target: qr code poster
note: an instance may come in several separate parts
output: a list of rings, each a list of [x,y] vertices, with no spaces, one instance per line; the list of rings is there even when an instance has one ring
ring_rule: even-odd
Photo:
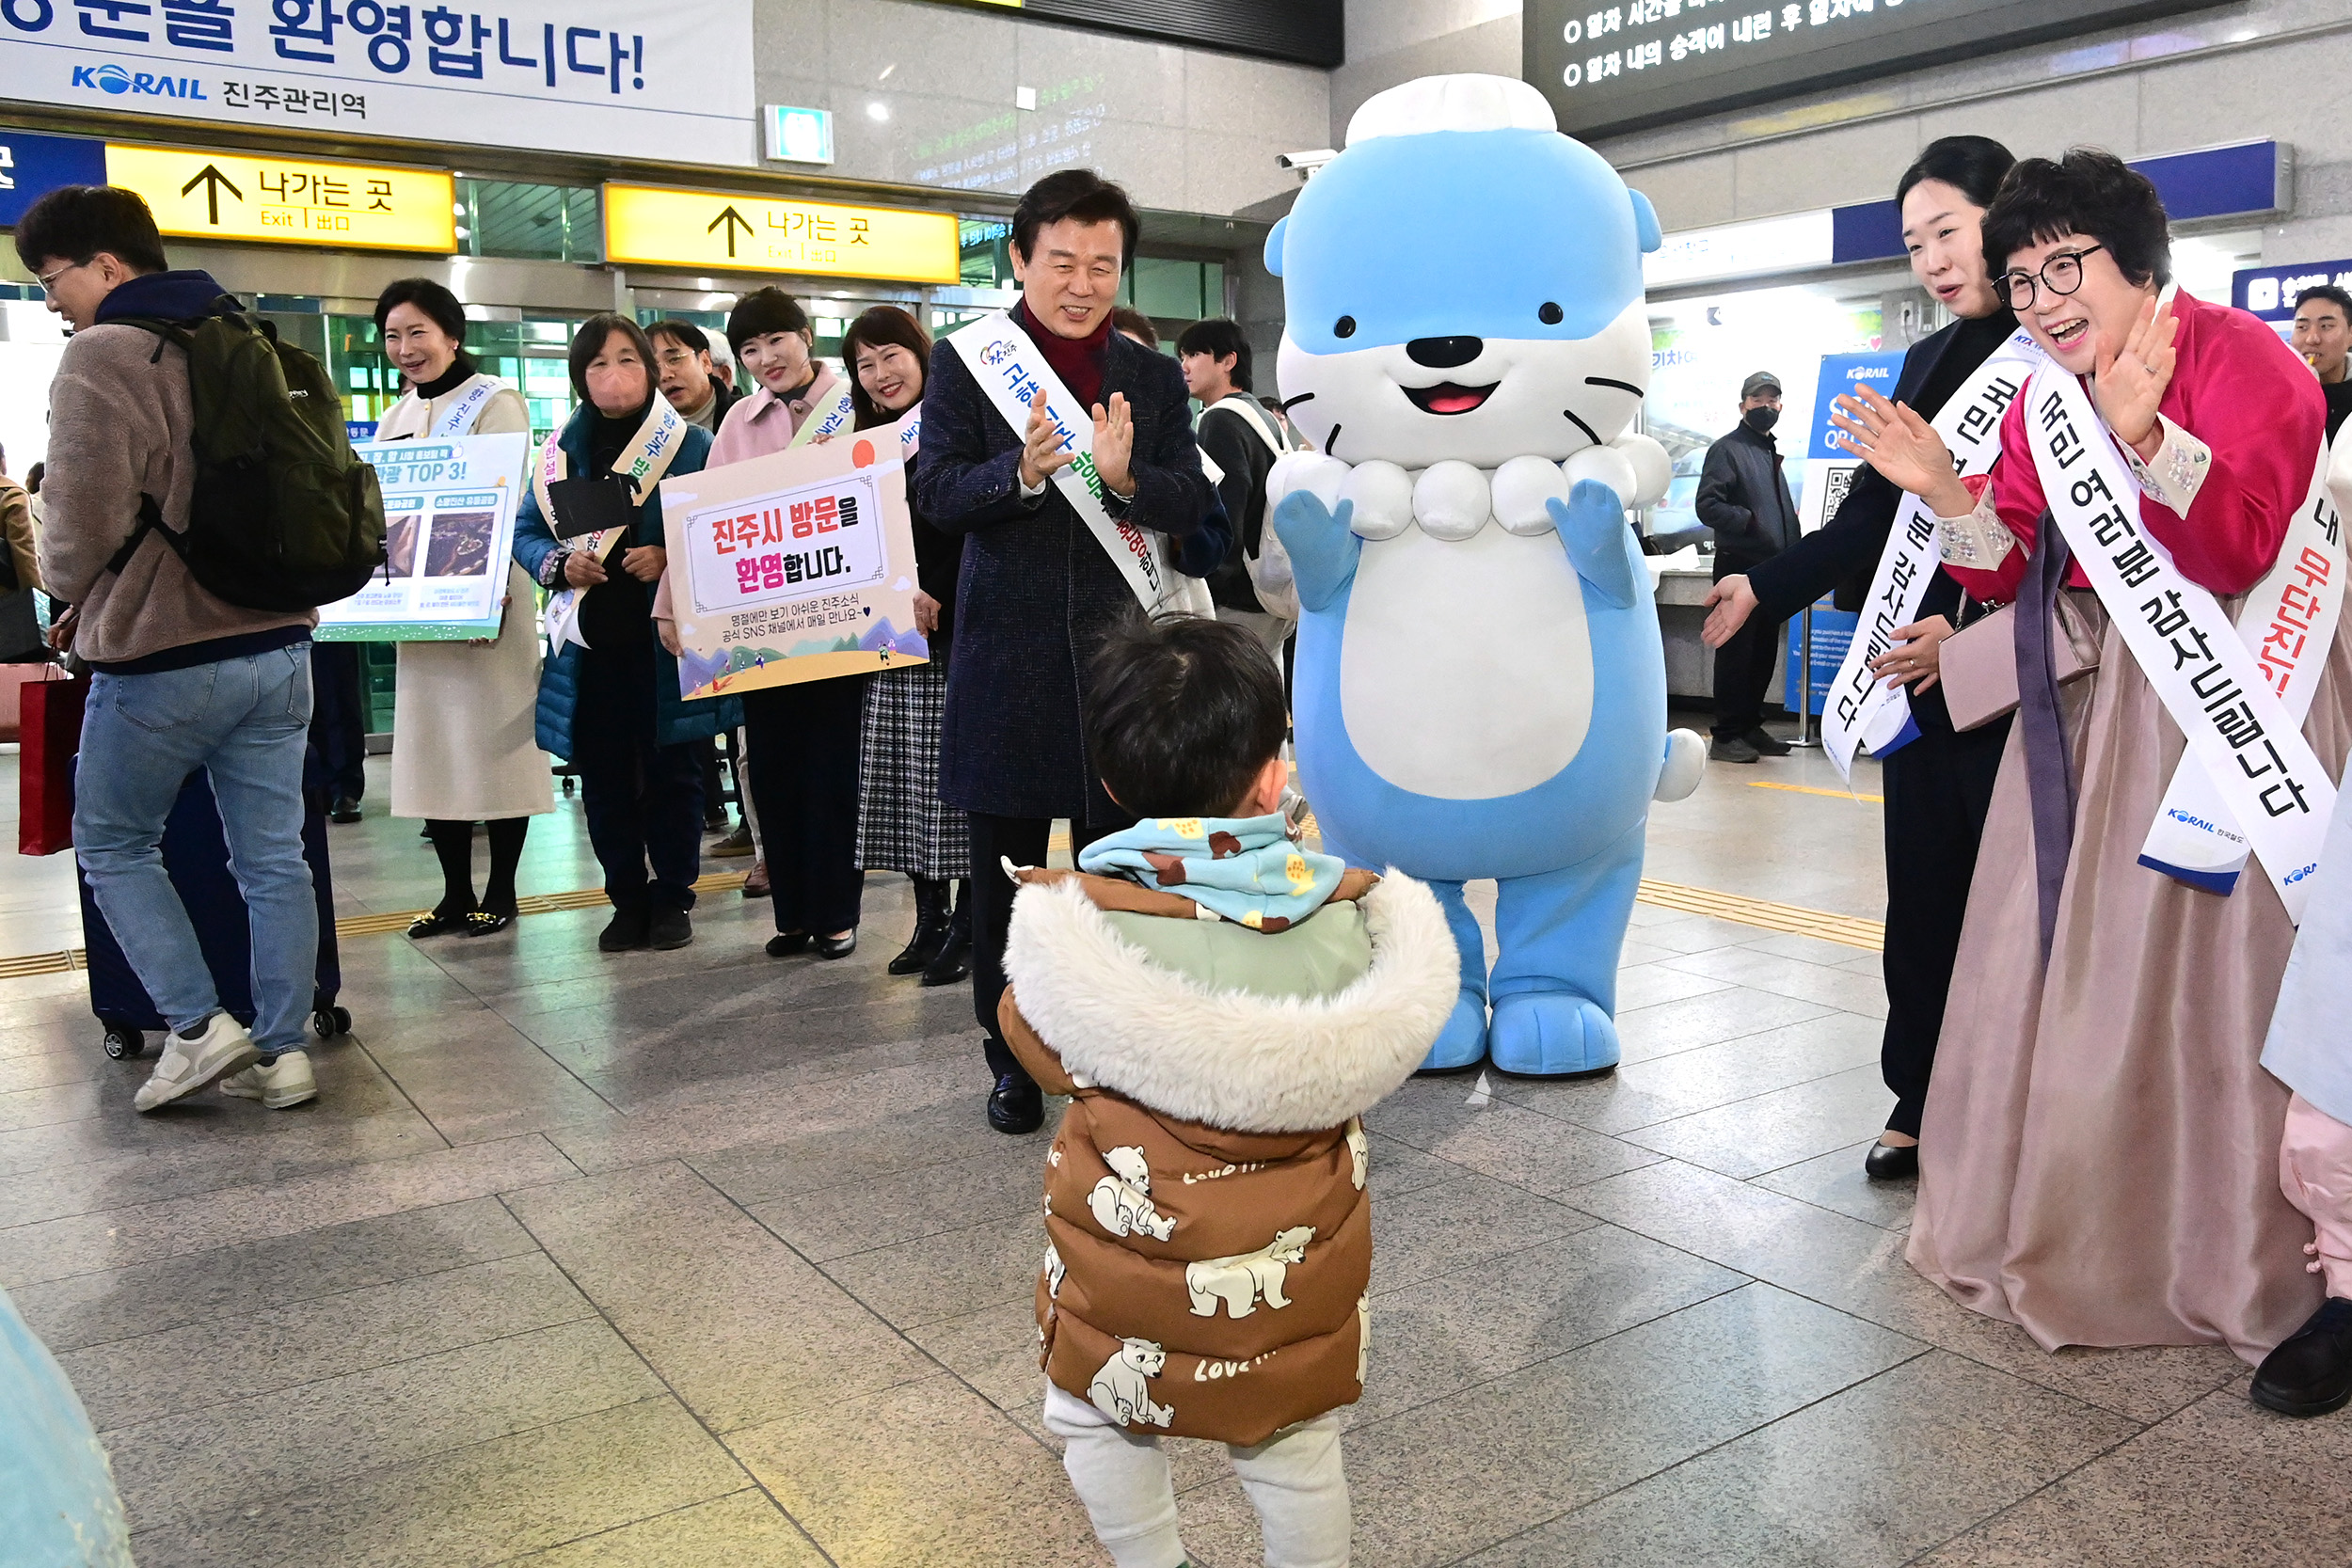
[[[1812,532],[1836,516],[1863,466],[1856,459],[1817,458],[1808,460],[1804,492],[1800,503],[1800,526],[1803,532]]]
[[[664,481],[660,486],[673,561],[685,568],[672,593],[682,694],[690,699],[882,670],[929,660],[928,643],[914,626],[915,562],[898,430],[891,425]]]

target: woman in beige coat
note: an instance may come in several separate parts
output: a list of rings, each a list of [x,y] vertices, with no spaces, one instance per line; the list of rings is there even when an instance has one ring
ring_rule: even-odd
[[[553,811],[549,767],[532,736],[540,662],[532,582],[511,560],[504,562],[507,596],[496,638],[468,641],[405,641],[399,644],[390,815],[423,819],[442,866],[446,888],[440,903],[408,928],[412,939],[456,931],[473,937],[501,930],[516,914],[515,877],[531,816]],[[485,374],[462,352],[465,320],[459,301],[439,283],[417,277],[392,283],[378,300],[374,317],[386,350],[409,387],[377,424],[378,441],[437,435],[529,434],[528,409],[519,392]],[[479,899],[473,891],[471,836],[473,822],[485,821],[491,848],[491,876]]]

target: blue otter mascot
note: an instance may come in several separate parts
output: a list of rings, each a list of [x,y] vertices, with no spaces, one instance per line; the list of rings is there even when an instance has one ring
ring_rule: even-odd
[[[1596,152],[1562,135],[1540,92],[1515,79],[1458,74],[1422,79],[1376,94],[1354,115],[1343,153],[1318,172],[1267,240],[1267,266],[1284,281],[1288,319],[1278,365],[1289,413],[1320,451],[1283,458],[1267,482],[1276,531],[1291,558],[1303,613],[1296,649],[1295,715],[1301,779],[1332,851],[1428,879],[1447,910],[1462,959],[1462,994],[1423,1070],[1492,1065],[1510,1073],[1553,1076],[1605,1072],[1618,1061],[1614,976],[1642,865],[1648,802],[1689,795],[1704,765],[1704,745],[1687,730],[1668,737],[1662,650],[1652,585],[1625,513],[1662,497],[1671,472],[1662,448],[1629,430],[1645,391],[1650,355],[1640,258],[1661,243],[1655,213]],[[1490,975],[1463,882],[1496,878],[1498,958]]]

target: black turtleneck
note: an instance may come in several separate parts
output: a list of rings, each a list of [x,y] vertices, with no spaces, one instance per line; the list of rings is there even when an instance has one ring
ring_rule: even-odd
[[[421,400],[430,401],[446,395],[479,372],[477,365],[462,351],[455,356],[449,370],[433,381],[410,384]]]

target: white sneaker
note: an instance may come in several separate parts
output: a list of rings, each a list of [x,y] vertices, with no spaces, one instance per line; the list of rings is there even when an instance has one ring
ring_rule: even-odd
[[[135,1107],[140,1112],[151,1111],[190,1094],[227,1073],[234,1071],[254,1061],[260,1053],[246,1029],[226,1011],[212,1014],[200,1034],[190,1039],[175,1032],[167,1033],[165,1047],[152,1075],[135,1096]]]
[[[258,1062],[234,1074],[219,1080],[220,1092],[233,1097],[259,1100],[266,1108],[284,1109],[315,1099],[317,1090],[311,1065],[305,1050],[294,1050],[281,1053],[274,1063],[264,1064]]]

